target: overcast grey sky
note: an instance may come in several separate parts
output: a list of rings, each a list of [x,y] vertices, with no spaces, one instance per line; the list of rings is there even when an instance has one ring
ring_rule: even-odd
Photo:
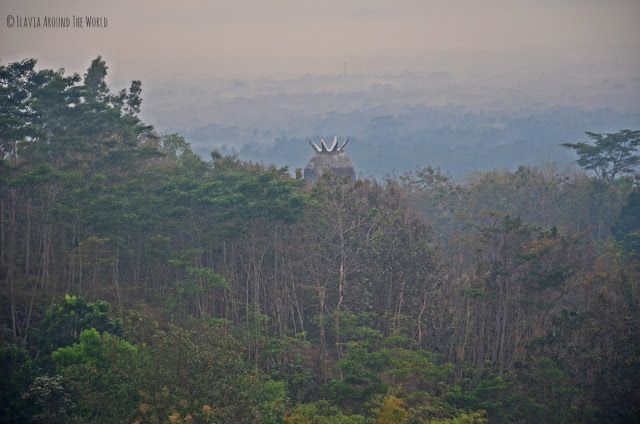
[[[30,56],[39,58],[42,66],[63,67],[75,71],[84,71],[90,59],[100,54],[106,58],[113,72],[125,71],[124,79],[138,78],[154,80],[177,75],[218,78],[273,77],[290,77],[306,74],[334,74],[342,72],[344,60],[350,72],[363,73],[444,70],[466,73],[502,70],[535,74],[548,69],[573,70],[590,66],[611,67],[630,75],[640,67],[640,0],[482,0],[385,1],[307,0],[253,1],[83,0],[1,0],[0,58],[4,63]],[[6,15],[21,16],[105,16],[109,20],[107,29],[7,28]]]

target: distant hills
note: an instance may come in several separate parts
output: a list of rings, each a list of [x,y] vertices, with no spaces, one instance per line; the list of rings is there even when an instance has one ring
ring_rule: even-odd
[[[147,91],[143,116],[163,132],[180,132],[192,144],[194,151],[206,156],[215,148],[227,153],[236,153],[243,159],[295,168],[304,166],[312,153],[305,139],[340,135],[349,136],[351,140],[348,150],[360,175],[382,177],[391,173],[401,173],[429,165],[438,167],[453,176],[490,169],[512,169],[518,165],[551,162],[570,163],[573,159],[568,151],[559,147],[559,143],[583,139],[584,131],[607,132],[640,127],[640,79],[610,72],[605,79],[590,75],[556,76],[529,78],[523,86],[514,75],[475,76],[460,77],[448,71],[425,73],[406,73],[390,75],[306,76],[288,80],[260,79],[249,81],[203,80],[171,83],[166,91],[153,88]]]

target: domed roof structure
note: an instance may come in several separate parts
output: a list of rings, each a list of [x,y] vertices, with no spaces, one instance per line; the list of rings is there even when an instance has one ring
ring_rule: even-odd
[[[345,177],[349,177],[352,182],[355,181],[355,173],[352,161],[344,151],[345,146],[349,142],[348,137],[340,147],[337,136],[335,136],[332,144],[329,148],[325,143],[324,139],[321,139],[320,146],[308,140],[316,154],[310,160],[304,169],[304,180],[312,184],[318,181],[324,173],[329,172],[336,176]]]

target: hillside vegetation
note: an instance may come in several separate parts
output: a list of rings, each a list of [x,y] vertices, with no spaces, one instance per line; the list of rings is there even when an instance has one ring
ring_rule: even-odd
[[[640,418],[640,192],[628,168],[606,179],[549,167],[522,167],[514,172],[484,172],[454,182],[432,167],[383,182],[358,180],[354,185],[329,176],[311,189],[284,168],[261,166],[215,152],[207,160],[195,154],[180,135],[159,135],[140,120],[141,82],[133,81],[129,89],[114,93],[106,86],[107,65],[98,57],[82,77],[37,67],[34,59],[0,66],[0,423],[316,423],[633,423]]]

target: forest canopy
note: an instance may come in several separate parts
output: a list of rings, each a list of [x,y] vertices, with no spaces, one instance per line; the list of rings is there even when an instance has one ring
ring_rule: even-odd
[[[83,76],[37,67],[34,58],[0,66],[0,386],[0,422],[23,423],[562,423],[628,423],[640,421],[640,188],[632,176],[637,170],[638,131],[624,130],[614,134],[587,133],[594,143],[565,143],[579,155],[578,164],[598,175],[544,166],[478,173],[456,182],[431,166],[387,181],[359,180],[352,184],[328,175],[312,188],[283,168],[255,164],[216,152],[202,159],[179,134],[160,134],[141,120],[142,82],[133,80],[128,88],[113,93],[106,83],[108,66],[97,56]]]

